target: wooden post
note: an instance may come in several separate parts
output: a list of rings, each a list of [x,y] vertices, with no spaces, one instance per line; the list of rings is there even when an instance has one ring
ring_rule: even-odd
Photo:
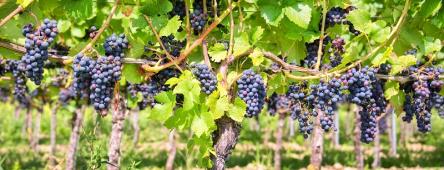
[[[112,116],[112,126],[111,133],[109,141],[108,162],[107,169],[110,170],[119,170],[120,168],[120,159],[121,153],[120,146],[122,138],[124,125],[125,113],[126,112],[125,105],[123,99],[118,97],[117,101],[115,103],[115,108],[113,109]]]
[[[132,124],[134,132],[133,141],[133,145],[136,146],[137,146],[137,145],[139,138],[140,131],[139,122],[139,112],[140,111],[136,110],[131,113],[132,115]]]
[[[176,154],[177,149],[175,139],[175,129],[173,129],[169,134],[168,142],[169,144],[169,151],[165,169],[168,170],[173,170],[174,168],[174,162]]]
[[[310,166],[311,166],[315,169],[321,169],[323,152],[323,131],[320,125],[320,117],[321,113],[319,112],[318,116],[316,118],[314,123],[314,127],[312,135],[311,149],[311,153]]]
[[[340,143],[339,138],[340,128],[339,117],[339,113],[336,113],[334,116],[334,125],[335,129],[332,133],[332,141],[333,147],[337,149],[338,148],[340,148]]]
[[[74,114],[76,114],[72,131],[70,137],[69,146],[68,151],[66,157],[66,169],[68,170],[72,170],[76,169],[76,157],[77,149],[80,137],[80,131],[82,127],[83,121],[83,117],[86,107],[87,106],[81,106],[81,108],[77,108]]]
[[[373,155],[374,159],[372,164],[372,168],[375,169],[379,168],[380,166],[380,159],[381,161],[380,154],[381,151],[380,146],[380,136],[379,123],[380,119],[377,119],[376,126],[377,124],[376,130],[374,142],[374,151]]]
[[[391,106],[390,110],[389,108],[390,117],[390,121],[389,125],[390,125],[389,135],[390,147],[389,152],[389,156],[394,157],[398,156],[397,155],[397,142],[396,125],[396,115],[395,115],[393,107]]]
[[[274,150],[275,148],[274,163],[274,169],[276,170],[280,170],[281,168],[281,155],[280,151],[282,150],[282,144],[283,130],[285,123],[285,113],[280,113],[279,116],[278,125],[276,135],[276,144]]]
[[[31,142],[31,148],[35,151],[37,152],[38,150],[38,145],[40,137],[40,136],[41,118],[43,110],[43,108],[37,108],[37,111],[35,121],[34,127],[32,135],[33,136]]]
[[[364,167],[364,163],[363,152],[361,143],[360,139],[361,133],[360,127],[361,125],[360,119],[359,110],[357,106],[353,106],[355,107],[351,110],[355,113],[355,120],[354,137],[354,148],[356,160],[356,168],[360,170],[362,170]]]
[[[51,166],[55,166],[57,164],[56,161],[55,157],[56,149],[56,139],[57,121],[57,116],[58,104],[55,104],[51,111],[50,134],[50,156],[49,161],[50,159],[50,164]]]
[[[294,137],[295,133],[295,121],[291,118],[289,116],[289,129],[290,127],[289,133],[289,137],[291,137],[289,138]]]

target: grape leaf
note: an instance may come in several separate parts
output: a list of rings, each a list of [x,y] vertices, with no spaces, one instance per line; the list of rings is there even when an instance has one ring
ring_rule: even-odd
[[[247,106],[244,101],[243,101],[238,97],[237,96],[234,102],[230,108],[230,110],[228,112],[228,116],[234,120],[238,122],[242,122],[243,118],[244,120],[244,114],[245,116]]]
[[[253,29],[255,30],[251,32],[253,32],[251,38],[252,44],[254,44],[259,41],[262,37],[264,32],[264,28],[263,28],[260,26],[257,27]]]
[[[168,36],[177,32],[177,31],[181,25],[181,22],[179,16],[174,16],[174,17],[170,19],[166,25],[160,30],[159,35],[160,36]]]
[[[396,75],[394,74],[398,73],[408,67],[412,65],[416,64],[416,57],[412,55],[404,55],[397,58],[390,58],[390,63],[392,63],[392,68],[390,74],[392,75]]]
[[[170,1],[162,0],[147,0],[141,9],[142,13],[150,16],[154,16],[162,14],[166,14],[168,12],[172,10],[172,5]]]
[[[371,18],[370,15],[367,10],[362,9],[358,9],[352,11],[348,14],[347,19],[352,22],[355,28],[356,29],[367,34],[369,34],[370,29],[366,29],[370,26],[371,22]]]
[[[241,33],[240,36],[236,37],[235,38],[234,42],[235,42],[233,51],[233,55],[236,56],[242,54],[247,51],[251,48],[251,45],[250,45],[247,33]]]
[[[174,94],[183,94],[184,98],[183,108],[186,111],[193,108],[195,104],[199,103],[199,95],[201,90],[199,81],[195,80],[192,76],[192,73],[186,69],[179,78],[181,81],[177,83],[177,84],[173,91]]]
[[[216,43],[208,49],[208,53],[212,61],[217,62],[219,62],[223,60],[227,57],[227,51],[222,43]]]
[[[389,59],[391,52],[392,54],[393,48],[391,45],[390,47],[388,47],[384,53],[380,54],[377,55],[372,61],[373,66],[378,66],[386,62]]]
[[[384,95],[387,100],[390,100],[391,98],[399,93],[399,87],[400,87],[398,82],[392,81],[387,81],[385,84],[384,89],[385,87]]]
[[[168,91],[170,92],[162,92],[155,96],[156,101],[160,103],[158,104],[157,104],[152,108],[150,116],[151,119],[159,121],[162,123],[164,123],[167,119],[171,117],[173,113],[173,110],[176,104],[176,98],[174,94],[171,93],[173,92]]]
[[[250,57],[252,61],[254,66],[259,66],[264,60],[265,62],[265,59],[262,52],[256,49],[249,55],[249,59]]]
[[[265,19],[266,23],[271,25],[274,26],[278,26],[280,21],[283,19],[284,15],[284,14],[281,7],[276,4],[275,5],[271,4],[267,4],[267,5],[260,6],[261,16]]]
[[[301,3],[298,3],[297,5],[290,7],[288,7],[284,8],[285,14],[288,18],[289,20],[293,22],[297,25],[302,28],[307,29],[310,22],[311,16],[311,8],[309,5]]]
[[[33,2],[30,0],[17,0],[17,4],[19,4],[24,8],[25,8],[30,4]]]
[[[70,29],[72,24],[71,23],[69,20],[59,20],[57,26],[59,32],[61,33],[65,32]]]
[[[125,64],[123,68],[122,73],[123,77],[129,82],[133,84],[138,84],[142,82],[144,77],[140,71],[139,70],[139,65],[135,64]]]

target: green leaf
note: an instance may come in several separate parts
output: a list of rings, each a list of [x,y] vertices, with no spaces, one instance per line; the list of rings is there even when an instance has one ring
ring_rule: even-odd
[[[86,33],[85,30],[85,29],[77,27],[72,27],[71,30],[71,35],[75,37],[82,38],[84,37]]]
[[[199,137],[204,133],[207,131],[208,131],[209,128],[205,122],[201,117],[197,116],[195,116],[192,122],[191,127],[192,132],[196,134],[195,135]]]
[[[122,73],[123,77],[129,82],[133,84],[138,84],[142,82],[144,77],[142,73],[144,72],[140,72],[139,67],[139,65],[135,64],[125,64],[123,68]]]
[[[416,64],[416,57],[412,55],[403,55],[396,59],[391,58],[392,68],[390,74],[392,75],[396,75],[394,74],[398,73],[408,67],[412,65]]]
[[[183,94],[184,98],[183,109],[186,111],[191,109],[195,106],[194,105],[199,103],[199,95],[201,90],[199,81],[195,80],[192,75],[192,74],[189,70],[185,70],[179,78],[181,80],[176,86],[173,91],[174,94]]]
[[[59,20],[57,25],[58,31],[62,33],[65,32],[70,29],[71,25],[71,22],[68,20]]]
[[[397,94],[391,97],[390,102],[391,103],[393,104],[395,111],[398,116],[403,112],[403,107],[405,100],[405,94],[401,89]]]
[[[82,21],[93,18],[93,17],[97,15],[97,3],[96,1],[88,0],[66,0],[62,3],[62,8],[58,9],[58,11],[62,12],[63,10],[63,14],[67,15],[71,20],[72,17],[72,21]]]
[[[302,28],[307,29],[310,22],[311,16],[311,10],[312,10],[310,6],[306,4],[300,3],[297,4],[297,5],[290,7],[288,7],[284,8],[285,14],[288,18],[291,21],[297,25]]]
[[[215,43],[213,46],[208,49],[208,53],[212,61],[217,62],[219,62],[223,60],[227,57],[227,51],[222,43]]]
[[[221,96],[217,101],[214,108],[211,110],[213,114],[213,118],[215,119],[219,119],[220,118],[224,115],[225,111],[228,111],[230,108],[229,100],[227,96]]]
[[[281,7],[276,5],[268,4],[267,5],[261,6],[260,7],[261,15],[265,20],[267,24],[269,24],[273,26],[278,26],[280,21],[283,19],[284,15],[284,14]]]
[[[398,82],[394,81],[388,81],[386,82],[384,87],[385,87],[384,95],[387,100],[390,100],[391,98],[399,93],[399,87],[400,87]]]
[[[440,51],[442,47],[441,42],[442,41],[438,39],[434,39],[430,37],[426,37],[424,41],[425,47],[425,54],[423,55],[428,55],[434,52],[439,51]]]
[[[170,19],[166,25],[161,29],[159,35],[162,36],[168,36],[172,34],[175,34],[181,25],[181,21],[179,17],[180,16],[174,16],[174,17]]]
[[[29,80],[26,81],[26,86],[27,86],[29,91],[31,92],[37,89],[39,86],[34,83],[33,81]]]
[[[348,20],[352,22],[355,28],[356,29],[367,34],[369,34],[370,33],[368,28],[371,24],[371,17],[368,11],[369,10],[360,9],[355,10],[351,11],[347,17]]]
[[[418,14],[418,16],[421,16],[422,18],[426,18],[430,16],[435,15],[441,7],[442,5],[442,0],[426,0],[421,6],[421,8]]]
[[[166,14],[167,12],[171,11],[173,7],[172,6],[171,2],[164,0],[147,0],[143,5],[142,9],[142,13],[146,14],[150,16],[154,16],[162,14]]]
[[[140,58],[145,52],[145,47],[144,43],[142,43],[139,41],[134,40],[130,39],[131,48],[129,50],[129,56],[132,58]]]
[[[263,28],[260,26],[259,26],[255,28],[251,37],[252,43],[253,44],[254,44],[259,41],[262,37],[264,32],[264,28]]]
[[[171,94],[173,93],[169,91],[167,92],[162,92],[155,96],[156,101],[160,103],[158,104],[156,104],[152,109],[150,116],[151,119],[159,121],[162,123],[163,123],[172,116],[174,107],[175,107],[176,103],[176,98],[174,94]]]
[[[247,33],[243,32],[245,33],[241,33],[240,36],[234,38],[235,42],[233,51],[233,55],[236,56],[244,53],[250,49],[251,47],[251,45],[250,45]]]
[[[242,100],[238,97],[236,97],[236,98],[228,113],[228,116],[232,119],[238,122],[242,122],[243,118],[244,120],[244,114],[245,116],[247,106],[243,100]]]
[[[250,57],[254,66],[258,66],[261,65],[262,62],[266,60],[265,59],[262,52],[256,49],[249,55],[249,59]]]
[[[372,61],[372,65],[374,66],[378,66],[386,62],[389,58],[391,53],[392,53],[393,49],[393,47],[391,46],[386,49],[386,51],[382,54],[378,54]]]

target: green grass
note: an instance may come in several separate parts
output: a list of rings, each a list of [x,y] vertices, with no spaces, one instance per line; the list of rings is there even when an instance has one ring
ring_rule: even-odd
[[[27,137],[22,132],[25,113],[23,109],[18,119],[14,117],[14,107],[9,104],[0,104],[2,111],[2,119],[0,119],[0,169],[49,169],[48,157],[50,118],[50,107],[45,107],[42,117],[41,130],[40,151],[36,153],[30,150]],[[133,132],[129,119],[125,121],[124,135],[122,143],[122,169],[163,169],[167,158],[167,140],[169,131],[159,123],[149,120],[147,114],[141,112],[139,123],[141,128],[139,145],[135,147],[132,143]],[[415,133],[410,143],[420,146],[433,147],[431,151],[413,150],[407,148],[401,144],[398,145],[398,157],[393,158],[387,157],[389,148],[387,134],[382,135],[382,167],[386,168],[395,167],[414,167],[435,168],[444,166],[442,155],[444,151],[444,136],[442,132],[444,128],[444,121],[434,114],[433,119],[433,131],[427,135]],[[264,145],[264,140],[268,138],[269,143],[273,144],[277,118],[262,114],[260,118],[260,131],[251,130],[250,125],[255,120],[245,120],[242,125],[243,129],[241,133],[240,140],[227,163],[228,168],[236,167],[246,169],[259,165],[271,170],[273,166],[273,148]],[[88,109],[85,114],[84,128],[81,132],[81,137],[77,159],[78,169],[105,169],[106,167],[108,139],[111,125],[111,115],[101,119],[94,114],[92,109]],[[342,148],[338,150],[331,147],[330,138],[325,138],[323,163],[324,167],[338,164],[352,168],[355,164],[355,156],[353,150],[353,135],[346,135],[345,123],[351,119],[346,113],[341,113],[340,140]],[[288,126],[286,126],[284,138],[285,147],[282,152],[282,161],[283,169],[297,169],[305,167],[309,164],[310,154],[309,141],[305,141],[298,133],[292,137],[288,136]],[[58,146],[57,159],[60,163],[60,168],[64,167],[64,159],[71,130],[72,108],[63,108],[58,113],[57,142]],[[190,135],[188,131],[181,131],[178,135],[179,149],[176,156],[175,165],[178,169],[192,169],[196,160],[196,153],[186,149],[186,141]],[[365,166],[369,168],[373,160],[372,151],[372,144],[363,144],[365,151]],[[399,139],[400,126],[399,120],[397,128]]]

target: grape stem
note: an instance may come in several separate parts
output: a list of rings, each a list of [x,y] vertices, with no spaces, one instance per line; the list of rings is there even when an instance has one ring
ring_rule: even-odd
[[[202,50],[205,64],[207,65],[210,70],[212,70],[211,62],[210,61],[208,52],[208,48],[206,40],[203,40],[202,43]]]
[[[326,18],[327,8],[326,0],[323,0],[322,6],[323,10],[323,14],[321,28],[321,32],[319,40],[319,46],[317,54],[317,61],[315,66],[315,70],[319,70],[321,62],[321,60],[323,52],[323,44],[325,28],[325,22]]]
[[[168,61],[173,61],[173,57],[172,56],[165,47],[158,33],[154,27],[150,18],[146,15],[144,15],[144,17],[146,21],[151,29],[162,49],[163,49],[166,55],[166,57],[170,60]],[[183,72],[183,71],[177,63],[174,63],[174,64],[179,71],[182,72]]]
[[[19,5],[18,7],[4,18],[0,21],[0,27],[4,25],[5,24],[16,15],[21,12],[25,9],[22,5]],[[29,3],[29,4],[33,2],[35,0],[30,0]]]
[[[188,0],[185,0],[185,7],[184,11],[185,9],[186,19],[185,17],[186,23],[186,33],[187,33],[186,37],[187,39],[186,44],[186,48],[189,48],[191,40],[191,31],[190,16],[189,12],[188,8],[189,10],[189,5],[190,5]]]
[[[93,39],[79,52],[85,54],[85,52],[91,48],[99,38],[100,36],[109,25],[110,22],[117,9],[118,5],[120,0],[115,0],[114,4],[107,18],[103,23],[101,27],[97,32]]]
[[[222,80],[221,82],[222,86],[226,89],[228,89],[227,75],[228,69],[229,64],[233,61],[234,55],[233,57],[234,39],[234,27],[235,27],[234,23],[234,19],[232,13],[230,13],[230,39],[229,46],[226,58],[225,59],[219,69],[220,72],[222,76]],[[228,5],[229,3],[228,9],[232,10],[233,8],[231,0],[228,0]]]

